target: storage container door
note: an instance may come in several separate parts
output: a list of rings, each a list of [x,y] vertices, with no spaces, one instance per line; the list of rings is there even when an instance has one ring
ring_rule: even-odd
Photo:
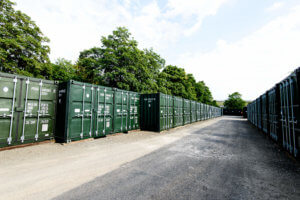
[[[20,91],[20,80],[15,77],[16,78],[10,78],[0,77],[0,127],[1,125],[0,134],[0,147],[3,147],[14,144],[17,136],[16,134],[17,130],[17,114],[15,110],[19,103],[17,101],[19,97]]]
[[[160,112],[159,111],[160,115],[160,125],[159,130],[161,131],[167,129],[167,113],[168,115],[167,110],[166,103],[167,103],[166,99],[166,95],[162,94],[160,94],[160,104],[159,108]]]
[[[127,132],[128,130],[128,102],[129,104],[128,97],[128,92],[122,91],[115,91],[115,99],[114,118],[114,131],[115,133],[120,132]]]
[[[139,129],[139,123],[140,103],[140,95],[137,93],[129,93],[129,122],[128,120],[129,125],[128,129],[131,130]]]
[[[37,82],[30,81],[29,77],[28,79],[22,82],[22,88],[24,88],[22,95],[22,107],[24,108],[24,112],[22,112],[20,126],[19,124],[20,129],[19,133],[20,137],[18,138],[21,143],[28,141],[36,141],[48,139],[53,136],[55,121],[56,106],[57,90],[57,85],[43,83],[43,81]]]
[[[94,122],[95,137],[99,137],[107,135],[112,133],[113,119],[113,102],[114,94],[112,90],[108,88],[98,87],[95,92],[96,96],[95,101],[95,115],[94,119],[95,123]]]
[[[88,85],[80,85],[72,84],[70,90],[70,108],[69,112],[70,116],[68,120],[69,120],[69,139],[74,140],[82,139],[91,137],[93,136],[92,131],[93,133],[92,127],[93,117],[92,110],[93,112],[94,94],[94,89],[92,86]]]

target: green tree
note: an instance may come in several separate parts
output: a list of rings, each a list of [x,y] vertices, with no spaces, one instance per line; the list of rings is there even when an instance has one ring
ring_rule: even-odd
[[[240,93],[236,92],[233,93],[229,95],[227,100],[224,102],[224,106],[229,109],[242,109],[246,104],[246,102],[242,99],[242,95]]]
[[[54,64],[52,64],[52,77],[50,77],[54,80],[66,81],[77,78],[76,77],[76,70],[71,61],[69,61],[63,58],[58,58]]]
[[[0,70],[5,72],[12,73],[16,73],[31,76],[43,78],[50,78],[52,73],[51,66],[48,55],[50,51],[50,49],[48,45],[49,39],[45,37],[37,25],[32,21],[30,17],[20,11],[16,11],[13,7],[14,3],[8,0],[1,0],[0,3],[0,58],[1,66]]]
[[[78,61],[79,71],[81,71],[83,75],[82,80],[89,82],[122,89],[140,92],[156,92],[158,89],[157,80],[159,75],[159,71],[164,67],[165,61],[156,53],[152,49],[139,50],[137,41],[130,37],[130,34],[126,28],[122,27],[118,27],[112,34],[101,38],[102,45],[101,47],[97,47],[81,52]]]
[[[214,103],[213,97],[209,88],[204,82],[205,81],[200,81],[196,83],[195,88],[197,96],[197,100],[203,103],[216,106],[217,105],[215,101]]]

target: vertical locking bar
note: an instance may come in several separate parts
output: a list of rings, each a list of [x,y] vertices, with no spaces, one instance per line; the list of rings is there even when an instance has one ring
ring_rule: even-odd
[[[127,106],[126,113],[126,130],[128,130],[128,97],[129,99],[128,95],[128,91],[126,94],[126,99],[127,97],[126,102],[126,108]]]
[[[290,106],[289,103],[289,99],[288,90],[289,84],[288,80],[286,81],[285,82],[285,88],[286,104],[286,111],[287,115],[286,118],[287,134],[288,138],[287,136],[288,140],[288,149],[291,153],[292,148],[291,150],[291,137],[289,120],[290,116],[289,107]]]
[[[92,85],[91,89],[91,93],[92,93],[91,97],[91,101],[90,114],[90,128],[89,135],[91,138],[92,134],[92,127],[93,113],[93,107],[94,99],[93,101],[94,95],[94,89]]]
[[[85,107],[85,93],[86,89],[85,91],[86,87],[84,83],[83,87],[83,91],[82,106],[82,112],[81,119],[82,117],[81,124],[81,132],[80,137],[83,138],[83,134],[84,128],[83,130],[84,126],[84,119],[85,109],[84,111]]]
[[[295,131],[294,122],[294,111],[293,107],[294,105],[293,100],[294,96],[293,89],[293,81],[291,77],[290,78],[290,99],[291,103],[290,101],[291,111],[291,115],[292,121],[291,119],[292,127],[293,143],[293,151],[295,158],[297,154],[296,141]]]
[[[106,87],[104,90],[104,103],[103,118],[103,133],[105,136],[106,132]]]
[[[99,118],[98,120],[99,110],[99,86],[97,89],[97,105],[96,120],[96,130],[95,133],[97,137],[98,135],[98,126],[99,128],[98,122]]]
[[[12,130],[13,126],[14,110],[15,102],[16,90],[17,82],[17,78],[16,76],[13,80],[14,84],[13,95],[13,100],[11,110],[11,115],[10,124],[9,137],[7,139],[8,144],[10,145],[12,141]]]
[[[121,132],[123,128],[123,90],[121,93]]]
[[[281,106],[280,112],[281,116],[281,122],[282,126],[281,124],[282,132],[281,130],[282,134],[282,141],[283,139],[282,144],[285,149],[285,138],[284,123],[284,104],[283,89],[283,85],[281,82],[280,87],[280,96],[281,102],[280,100]]]
[[[40,115],[41,109],[40,111],[41,105],[42,89],[43,81],[42,83],[42,79],[39,84],[40,88],[39,86],[39,101],[38,106],[37,119],[37,123],[36,130],[35,139],[37,142],[38,138],[39,124]]]
[[[29,78],[27,78],[26,83],[26,87],[25,102],[25,106],[23,120],[22,132],[21,141],[23,143],[25,139],[25,127],[27,112],[28,95],[28,91],[30,80],[29,82]]]
[[[135,92],[133,99],[133,128],[136,128],[136,113],[135,115],[136,109],[135,105],[136,101],[136,94]]]

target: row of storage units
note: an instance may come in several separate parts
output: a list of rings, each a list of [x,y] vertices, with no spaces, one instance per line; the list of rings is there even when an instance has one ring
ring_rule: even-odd
[[[140,94],[138,93],[118,89],[74,81],[71,81],[59,84],[58,99],[58,109],[56,134],[55,135],[56,141],[63,142],[69,142],[94,137],[102,137],[109,134],[121,132],[127,132],[131,130],[139,129],[139,122]]]
[[[248,105],[248,120],[271,138],[295,157],[299,159],[300,137],[300,72],[300,68],[298,68],[289,76],[279,83]]]
[[[90,138],[102,137],[110,134],[139,129],[145,130],[160,131],[187,124],[219,116],[223,113],[221,109],[190,100],[163,94],[144,94],[107,87],[74,81],[62,82],[51,81],[16,75],[0,73],[0,147],[6,147],[29,143],[39,142],[55,138],[56,142],[68,142]]]
[[[147,130],[160,132],[161,131],[192,123],[203,120],[205,120],[221,116],[222,114],[222,109],[212,106],[179,97],[168,95],[161,93],[154,94],[141,94],[141,121],[140,126],[141,130]]]

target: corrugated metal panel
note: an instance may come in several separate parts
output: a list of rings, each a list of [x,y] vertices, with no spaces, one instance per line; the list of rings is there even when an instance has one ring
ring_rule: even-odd
[[[283,147],[296,157],[299,157],[300,132],[300,127],[299,123],[300,117],[300,98],[299,83],[300,79],[299,74],[299,69],[290,75],[290,76],[280,83],[280,96],[281,102],[280,107],[281,115],[282,137]]]
[[[183,101],[183,117],[184,125],[192,123],[191,122],[191,103],[190,103],[191,101],[187,99],[183,99],[184,103]]]
[[[197,110],[196,114],[197,118],[197,121],[200,121],[201,119],[201,103],[197,102],[196,107],[197,107],[196,111]]]
[[[90,84],[74,81],[70,81],[66,83],[60,84],[59,89],[58,117],[63,119],[58,121],[58,127],[56,137],[57,141],[69,142],[83,139],[93,137],[93,123],[94,117],[93,113],[94,107],[94,90],[95,90],[94,86]]]
[[[52,138],[55,130],[55,123],[57,96],[57,84],[53,81],[49,81],[27,77],[0,73],[0,121],[1,125],[0,136],[0,147],[42,141]]]
[[[128,130],[133,130],[138,129],[140,128],[139,123],[140,125],[140,94],[135,92],[129,92],[129,124]]]
[[[143,130],[162,131],[174,127],[174,107],[173,98],[172,96],[160,93],[156,93],[158,94],[142,94],[141,97],[141,129]]]
[[[262,95],[261,98],[262,112],[261,117],[262,115],[262,127],[263,133],[264,131],[267,135],[268,133],[268,111],[267,113],[268,107],[268,95],[267,97],[266,93]]]
[[[94,136],[97,137],[105,136],[105,135],[113,133],[113,120],[114,114],[113,116],[114,110],[114,92],[112,88],[100,86],[94,86],[95,88],[95,98],[94,103],[95,101],[94,112]]]
[[[127,132],[128,130],[129,118],[129,114],[128,110],[129,106],[129,91],[119,90],[120,89],[115,89],[114,102],[114,118],[113,123],[114,133],[121,132]]]
[[[182,126],[183,124],[183,98],[179,97],[174,97],[174,127]]]
[[[140,128],[141,130],[160,131],[160,101],[158,92],[157,94],[141,94],[140,99],[140,111],[141,109],[140,118],[141,116],[140,123]]]
[[[191,123],[192,123],[196,122],[197,116],[196,117],[197,110],[196,103],[198,103],[194,101],[190,101],[191,103],[191,110],[190,108],[191,112],[190,111],[191,115]]]
[[[279,135],[280,127],[281,123],[278,123],[280,114],[280,109],[279,89],[279,85],[276,86],[267,92],[268,98],[268,108],[269,124],[268,122],[270,136],[276,141],[280,141],[278,140],[282,137]],[[249,117],[252,118],[252,116]]]

